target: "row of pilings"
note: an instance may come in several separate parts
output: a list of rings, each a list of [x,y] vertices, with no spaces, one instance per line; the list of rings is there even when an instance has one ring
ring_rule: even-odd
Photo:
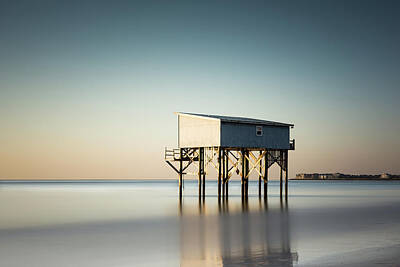
[[[280,168],[280,197],[283,197],[283,185],[285,189],[285,197],[288,197],[288,150],[259,150],[242,148],[236,149],[217,147],[216,149],[212,148],[212,155],[216,154],[216,164],[214,164],[218,173],[218,198],[228,198],[229,192],[229,180],[235,171],[241,178],[241,194],[242,198],[247,198],[249,189],[249,180],[251,172],[257,171],[258,175],[258,194],[260,198],[263,194],[267,198],[268,190],[268,169],[276,162]],[[199,148],[179,149],[179,157],[175,160],[179,161],[179,168],[177,172],[179,176],[179,195],[182,199],[183,191],[183,182],[184,172],[191,163],[198,162],[198,196],[204,198],[206,194],[205,190],[206,176],[206,165],[215,159],[207,156],[207,150],[210,151],[210,148],[200,147]],[[184,167],[184,161],[189,162]],[[284,175],[285,172],[285,178],[283,181]]]

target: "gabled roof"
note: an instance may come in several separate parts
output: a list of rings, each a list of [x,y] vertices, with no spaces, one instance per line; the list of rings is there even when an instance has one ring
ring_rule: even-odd
[[[222,122],[238,123],[249,124],[263,125],[272,126],[277,126],[292,127],[295,125],[285,123],[270,121],[257,119],[240,117],[223,116],[219,115],[199,114],[193,113],[179,112],[175,112],[175,114],[180,115],[192,117],[198,117],[208,119],[219,120]]]

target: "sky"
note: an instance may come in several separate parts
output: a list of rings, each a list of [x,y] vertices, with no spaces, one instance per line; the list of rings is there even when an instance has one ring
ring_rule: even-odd
[[[9,179],[34,178],[173,178],[177,176],[164,161],[164,147],[177,147],[177,121],[174,111],[250,117],[296,124],[290,136],[296,139],[296,150],[289,153],[289,178],[301,172],[385,173],[400,173],[400,108],[398,104],[400,97],[400,2],[394,1],[114,1],[0,1],[0,178]],[[276,167],[270,176],[277,177]]]

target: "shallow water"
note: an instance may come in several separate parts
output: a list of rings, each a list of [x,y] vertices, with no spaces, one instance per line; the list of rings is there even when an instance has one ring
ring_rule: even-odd
[[[179,203],[176,181],[152,181],[110,182],[0,182],[0,266],[398,266],[400,251],[400,181],[290,181],[289,187],[290,195],[287,200],[279,198],[279,183],[273,181],[269,183],[267,199],[257,197],[258,187],[256,182],[250,182],[248,201],[242,201],[240,194],[240,183],[236,181],[231,182],[229,200],[218,202],[216,195],[216,181],[208,181],[205,200],[198,198],[196,181],[186,181],[183,200]]]

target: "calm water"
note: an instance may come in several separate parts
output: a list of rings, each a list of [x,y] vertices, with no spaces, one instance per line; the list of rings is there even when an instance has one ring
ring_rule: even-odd
[[[273,181],[269,185],[269,196],[267,200],[257,198],[257,183],[250,183],[250,195],[248,201],[241,201],[239,182],[231,182],[229,200],[217,202],[215,181],[207,182],[207,195],[204,202],[197,197],[197,182],[186,181],[183,202],[179,203],[177,195],[177,183],[173,181],[137,181],[115,183],[71,182],[44,183],[0,182],[0,266],[309,266],[400,266],[400,181],[327,181],[323,182],[301,181],[291,181],[289,186],[290,196],[287,201],[279,199],[279,184]]]

